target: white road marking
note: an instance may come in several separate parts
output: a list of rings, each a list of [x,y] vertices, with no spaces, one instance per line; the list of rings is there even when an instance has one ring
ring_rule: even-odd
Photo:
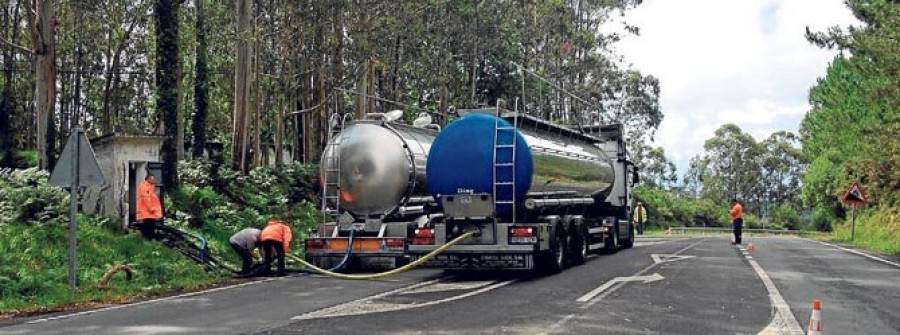
[[[551,326],[548,330],[555,333],[560,332],[560,331],[566,323],[572,319],[577,315],[573,314],[569,314],[564,317],[552,325]],[[545,335],[550,333],[548,332],[540,332],[542,333],[538,333],[538,335]]]
[[[589,308],[617,290],[622,287],[625,283],[617,283],[617,284],[606,290],[603,293],[592,299],[580,307],[581,309],[585,309]],[[679,255],[683,252],[690,249],[706,240],[706,238],[704,237],[698,241],[687,246],[670,255]],[[653,263],[648,266],[634,274],[634,276],[638,276],[642,275],[655,267],[660,263]]]
[[[697,256],[689,255],[685,255],[663,254],[651,254],[651,258],[653,259],[654,263],[659,263],[670,262],[688,259],[694,258]]]
[[[185,298],[210,293],[232,289],[259,284],[281,279],[284,278],[268,278],[262,280],[254,281],[235,285],[219,287],[211,289],[193,292],[161,298],[148,300],[137,302],[120,304],[108,307],[73,313],[27,321],[26,324],[34,324],[80,316],[110,311],[129,307],[133,307],[172,300]]]
[[[585,302],[590,301],[594,297],[598,295],[615,284],[620,283],[630,282],[641,281],[645,284],[657,281],[664,279],[665,278],[658,273],[652,274],[654,275],[643,276],[617,277],[613,279],[606,282],[600,286],[591,291],[577,299],[578,302]]]
[[[406,291],[400,293],[398,294],[405,295],[440,292],[459,290],[464,290],[477,289],[494,283],[497,281],[473,281],[469,282],[438,283],[435,284]]]
[[[900,268],[900,264],[866,253],[860,251],[847,248],[841,246],[819,241],[818,242],[824,245],[828,246],[844,251],[871,259],[885,264]]]
[[[425,307],[458,300],[480,294],[508,285],[516,281],[514,280],[509,280],[485,286],[473,291],[443,299],[425,302],[426,303],[414,303],[406,304],[377,302],[374,300],[395,294],[402,294],[407,291],[417,289],[424,286],[438,282],[440,280],[433,280],[372,296],[343,304],[326,308],[316,311],[307,313],[291,318],[291,320],[307,320],[312,319],[345,316],[359,315],[402,310]]]
[[[798,321],[791,311],[789,306],[786,302],[773,282],[761,266],[749,255],[745,253],[745,257],[753,269],[764,284],[769,294],[769,297],[774,309],[775,315],[771,323],[762,331],[757,335],[791,334],[789,335],[802,335],[803,331]],[[742,248],[741,252],[746,252]]]

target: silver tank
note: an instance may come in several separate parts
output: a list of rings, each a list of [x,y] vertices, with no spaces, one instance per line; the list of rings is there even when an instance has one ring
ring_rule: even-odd
[[[548,192],[574,191],[579,195],[592,197],[596,199],[606,198],[615,182],[615,172],[610,158],[602,151],[592,143],[561,135],[550,130],[521,127],[520,131],[531,149],[534,166],[530,193]]]
[[[329,142],[323,153],[320,166],[320,175],[331,184],[339,178],[340,194],[334,185],[327,186],[327,195],[340,197],[340,211],[347,211],[357,216],[376,216],[389,214],[399,207],[428,196],[425,174],[427,155],[438,131],[383,121],[357,121],[349,124]],[[329,199],[329,204],[333,209],[337,205],[333,199]]]

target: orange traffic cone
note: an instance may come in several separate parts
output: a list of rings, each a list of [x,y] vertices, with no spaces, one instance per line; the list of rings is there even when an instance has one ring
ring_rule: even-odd
[[[809,324],[807,335],[823,335],[823,330],[821,316],[821,301],[816,299],[813,303],[813,307]]]

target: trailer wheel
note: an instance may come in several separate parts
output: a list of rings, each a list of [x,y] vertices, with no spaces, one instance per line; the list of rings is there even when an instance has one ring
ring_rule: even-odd
[[[580,265],[585,263],[589,249],[588,247],[589,243],[588,238],[587,225],[583,222],[580,224],[573,224],[570,228],[571,235],[569,249],[570,263],[574,265]]]
[[[635,228],[633,223],[629,223],[628,225],[629,237],[626,239],[620,242],[621,245],[623,249],[629,249],[633,247],[635,239]]]
[[[565,267],[567,250],[566,245],[566,234],[561,224],[557,223],[553,227],[551,231],[550,249],[541,253],[540,271],[546,274],[556,274],[561,272]]]

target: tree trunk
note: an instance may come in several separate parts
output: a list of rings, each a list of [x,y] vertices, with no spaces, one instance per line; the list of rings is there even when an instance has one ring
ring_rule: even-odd
[[[196,159],[202,158],[204,154],[206,143],[206,124],[208,112],[208,89],[207,48],[205,18],[203,7],[204,0],[196,0],[196,37],[197,45],[195,65],[195,80],[194,84],[195,106],[195,110],[192,121],[192,132],[193,136],[192,145],[192,156]]]
[[[15,149],[16,151],[15,139],[16,129],[11,124],[16,106],[14,91],[14,76],[13,78],[15,52],[12,48],[8,48],[4,56],[4,85],[2,95],[0,99],[0,151],[0,167],[13,167],[15,163]],[[21,1],[17,1],[12,13],[9,13],[7,17],[7,24],[4,28],[10,27],[12,31],[12,38],[11,43],[18,44],[18,30],[14,24],[19,22],[19,17],[18,15]],[[2,33],[6,34],[5,29]]]
[[[162,148],[163,172],[163,183],[167,189],[172,189],[177,186],[177,164],[178,158],[177,154],[178,118],[177,66],[172,66],[178,63],[178,0],[156,0],[154,6],[156,25],[155,29],[156,39],[156,62],[155,71],[157,86],[157,114],[162,120],[165,137]]]
[[[261,88],[258,76],[259,70],[259,54],[258,50],[254,50],[253,69],[251,74],[253,91],[252,89],[253,97],[254,107],[250,114],[253,116],[252,137],[253,146],[252,169],[261,166],[264,158],[263,151],[265,148],[261,143],[262,112],[263,108],[261,92]]]
[[[252,1],[248,0],[237,0],[237,41],[236,45],[234,123],[232,143],[233,169],[243,172],[247,172],[248,165],[246,159],[247,150],[248,128],[250,101],[250,73],[252,65],[250,59],[252,44],[250,33]]]
[[[34,44],[35,104],[36,148],[38,152],[38,163],[40,168],[46,170],[50,168],[50,155],[53,151],[53,139],[47,137],[54,135],[53,132],[48,132],[48,128],[53,124],[52,117],[54,113],[56,90],[55,78],[56,74],[54,46],[54,30],[55,0],[36,0],[34,12],[28,16],[31,18],[32,34]]]

